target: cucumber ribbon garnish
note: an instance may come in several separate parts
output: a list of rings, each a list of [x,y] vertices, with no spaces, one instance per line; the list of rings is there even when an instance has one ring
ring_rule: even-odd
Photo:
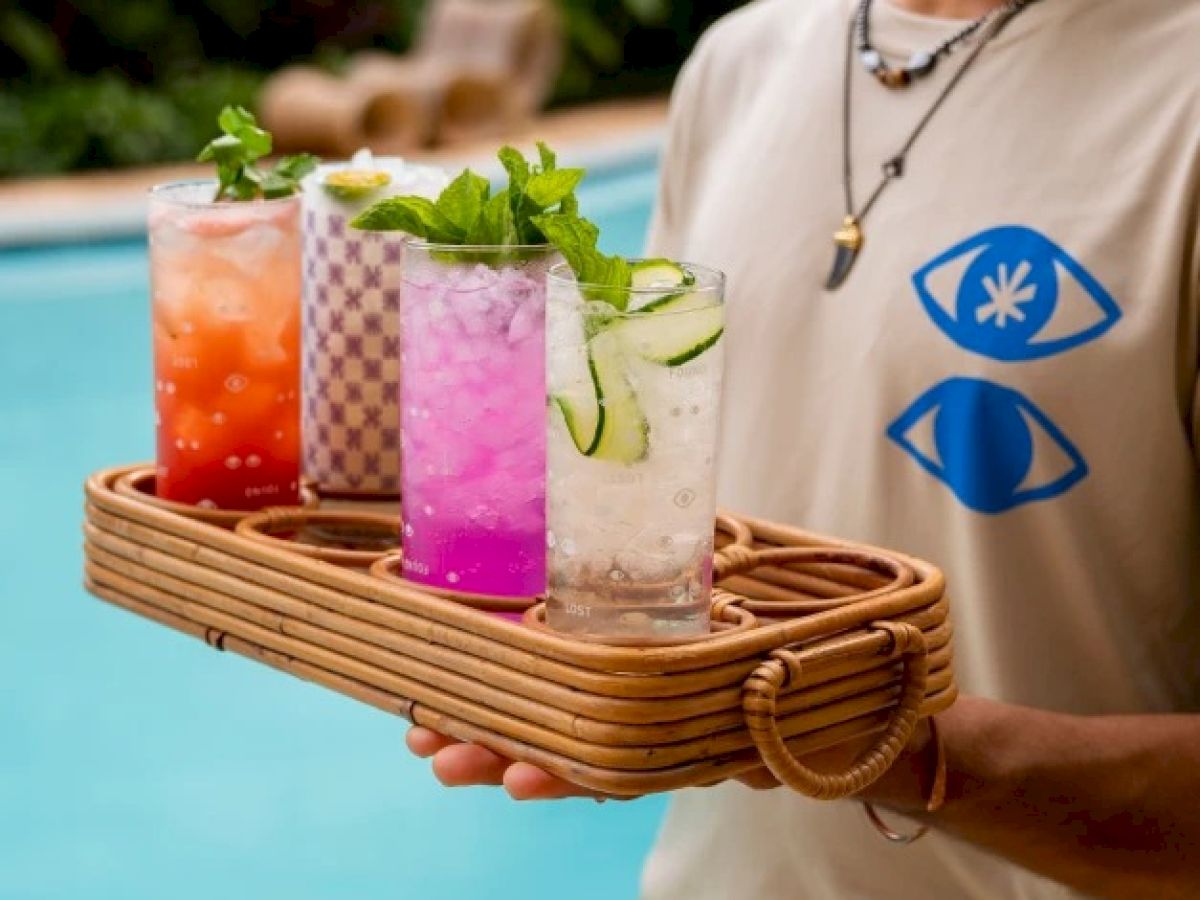
[[[695,278],[685,267],[664,258],[630,262],[620,256],[606,256],[596,249],[599,234],[596,226],[579,216],[558,214],[536,217],[535,222],[566,259],[581,286],[581,294],[586,300],[607,303],[619,314],[608,317],[599,312],[586,314],[584,333],[588,341],[587,361],[593,396],[577,397],[561,393],[549,398],[562,415],[577,450],[586,456],[629,464],[644,458],[649,448],[649,424],[624,369],[628,352],[665,367],[678,367],[698,357],[718,342],[724,329],[724,310],[707,296],[694,290]],[[633,311],[626,310],[632,290],[649,300]]]

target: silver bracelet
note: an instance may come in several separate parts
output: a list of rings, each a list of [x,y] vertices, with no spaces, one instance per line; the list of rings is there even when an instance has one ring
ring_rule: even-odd
[[[929,724],[936,757],[930,791],[925,807],[928,812],[935,812],[944,804],[947,778],[947,765],[945,747],[938,725],[936,717],[930,717]],[[890,842],[898,845],[905,846],[913,843],[929,832],[929,826],[921,825],[910,833],[898,832],[889,826],[870,802],[862,800],[862,805],[868,821],[880,835]]]
[[[902,833],[895,830],[885,823],[871,802],[863,801],[862,806],[868,820],[878,833],[891,843],[903,846],[911,844],[923,837],[929,830],[928,826],[922,825],[910,833]]]

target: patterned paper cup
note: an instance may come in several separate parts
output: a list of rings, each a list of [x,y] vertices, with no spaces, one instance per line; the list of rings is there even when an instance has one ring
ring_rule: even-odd
[[[408,165],[397,159],[356,159],[350,162],[323,166],[305,181],[303,344],[303,470],[324,496],[397,497],[400,483],[399,401],[400,395],[400,286],[404,235],[400,233],[361,232],[347,225],[358,211],[386,196],[415,193],[434,196],[448,180],[441,170]],[[328,175],[352,169],[387,172],[388,184],[355,195],[328,189]]]

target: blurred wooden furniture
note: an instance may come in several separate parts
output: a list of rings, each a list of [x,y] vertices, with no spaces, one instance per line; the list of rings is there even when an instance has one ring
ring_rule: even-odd
[[[307,151],[330,157],[347,157],[360,147],[369,146],[379,154],[398,154],[425,143],[428,113],[421,97],[408,90],[380,87],[372,89],[348,84],[345,80],[309,66],[291,66],[276,72],[266,84],[259,99],[260,114],[265,126],[273,133],[276,152]]]
[[[269,80],[259,101],[263,122],[275,135],[277,151],[305,150],[343,158],[365,145],[381,153],[399,153],[429,144],[484,138],[509,131],[531,118],[548,99],[562,62],[562,26],[553,0],[433,0],[413,52],[404,57],[381,51],[364,51],[353,56],[343,76],[337,77],[308,66],[286,67]]]

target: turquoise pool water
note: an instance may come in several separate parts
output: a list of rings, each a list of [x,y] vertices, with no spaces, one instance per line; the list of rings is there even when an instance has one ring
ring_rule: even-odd
[[[403,749],[403,721],[136,618],[89,597],[81,588],[81,482],[96,467],[152,457],[152,389],[145,247],[135,242],[0,251],[0,747],[0,899],[109,900],[220,898],[521,898],[626,898],[636,896],[637,873],[662,811],[662,798],[599,806],[587,800],[521,805],[492,789],[446,791]],[[602,227],[610,251],[639,252],[654,188],[654,160],[647,156],[600,173],[581,201]]]

